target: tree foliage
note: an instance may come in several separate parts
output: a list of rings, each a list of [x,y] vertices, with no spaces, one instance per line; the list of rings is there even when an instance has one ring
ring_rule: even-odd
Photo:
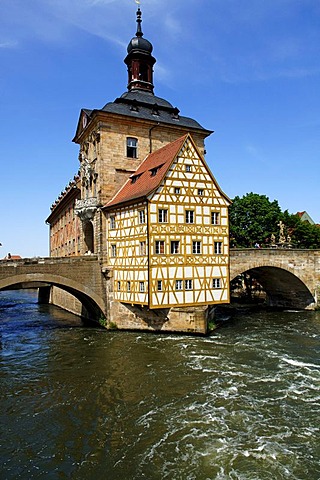
[[[289,214],[286,210],[284,213],[284,222],[291,238],[292,244],[295,248],[315,249],[320,248],[320,225],[313,225],[306,221],[302,221],[298,215]]]
[[[278,244],[280,231],[279,226],[281,220],[284,226],[284,235],[286,239],[286,245],[290,244],[294,248],[303,248],[310,249],[315,248],[320,248],[320,227],[301,220],[298,215],[290,214],[287,210],[282,212],[277,200],[271,202],[267,196],[254,193],[248,193],[241,198],[237,196],[233,199],[233,203],[230,207],[230,226],[231,246],[248,248],[253,246],[257,243],[263,247],[267,247],[271,246],[271,239],[273,234]]]
[[[262,246],[270,243],[271,234],[277,235],[279,231],[278,225],[283,216],[280,206],[275,199],[272,203],[267,196],[254,193],[249,193],[241,198],[238,196],[235,197],[229,211],[230,215],[230,224],[231,246],[238,247],[252,247],[257,243]]]

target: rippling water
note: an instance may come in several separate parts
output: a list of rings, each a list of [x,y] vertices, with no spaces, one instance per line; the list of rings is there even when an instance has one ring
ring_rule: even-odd
[[[235,479],[252,480],[279,479],[320,480],[320,363],[319,359],[320,312],[261,313],[237,318],[208,337],[111,332],[85,326],[76,317],[53,307],[36,305],[36,293],[24,291],[0,292],[0,374],[1,396],[0,479],[27,479],[188,480]]]

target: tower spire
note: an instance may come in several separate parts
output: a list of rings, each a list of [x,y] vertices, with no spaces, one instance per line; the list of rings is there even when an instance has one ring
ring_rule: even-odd
[[[128,68],[128,90],[131,91],[136,90],[145,91],[153,93],[153,67],[156,60],[152,55],[153,46],[147,39],[143,38],[143,34],[141,26],[142,21],[141,17],[142,15],[140,7],[140,0],[135,0],[138,5],[138,8],[136,14],[137,29],[135,37],[132,38],[127,48],[127,55],[124,61]]]
[[[138,5],[137,13],[136,11],[137,19],[137,29],[136,36],[138,37],[142,37],[143,35],[141,27],[142,20],[141,17],[142,14],[140,8],[140,2]]]

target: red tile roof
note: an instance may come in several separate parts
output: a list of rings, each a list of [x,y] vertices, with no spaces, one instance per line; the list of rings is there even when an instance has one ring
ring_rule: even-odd
[[[103,208],[108,208],[119,204],[146,197],[159,186],[165,175],[181,149],[189,134],[186,134],[171,143],[148,155],[135,172],[119,191],[116,194]]]

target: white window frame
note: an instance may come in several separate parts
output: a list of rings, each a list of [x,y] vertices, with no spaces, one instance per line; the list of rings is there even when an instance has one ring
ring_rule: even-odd
[[[145,216],[145,211],[146,210],[143,209],[139,210],[139,224],[145,224],[146,219]]]
[[[134,137],[127,137],[126,140],[126,157],[129,158],[134,158],[134,159],[138,158],[138,139]],[[132,155],[130,154],[131,152],[132,154]]]
[[[188,224],[194,224],[194,210],[185,210],[185,222]]]
[[[185,282],[185,290],[192,290],[193,288],[193,283],[192,279],[186,279]]]
[[[211,211],[211,224],[214,225],[220,225],[220,212],[216,211]]]
[[[168,209],[159,209],[158,212],[158,222],[161,223],[167,223],[168,221]]]
[[[180,250],[180,241],[176,240],[171,240],[170,249],[170,253],[174,255],[179,254]]]
[[[160,255],[165,254],[165,241],[163,240],[156,240],[155,243],[155,253],[156,255]],[[163,252],[161,251],[162,249],[163,246]]]
[[[139,255],[141,256],[145,256],[146,254],[146,241],[140,241],[139,246]]]
[[[215,289],[221,289],[222,287],[222,283],[221,278],[213,278],[212,281],[212,288]]]
[[[223,245],[222,241],[215,241],[214,244],[214,252],[215,254],[219,254],[219,255],[223,253]]]
[[[194,240],[192,244],[192,253],[196,255],[203,253],[202,252],[202,246],[201,242],[202,241]]]
[[[176,280],[175,281],[175,290],[179,291],[183,290],[183,280],[179,279],[178,279]]]
[[[110,216],[110,229],[115,229],[116,227],[116,222],[115,215],[111,215],[113,216]]]

